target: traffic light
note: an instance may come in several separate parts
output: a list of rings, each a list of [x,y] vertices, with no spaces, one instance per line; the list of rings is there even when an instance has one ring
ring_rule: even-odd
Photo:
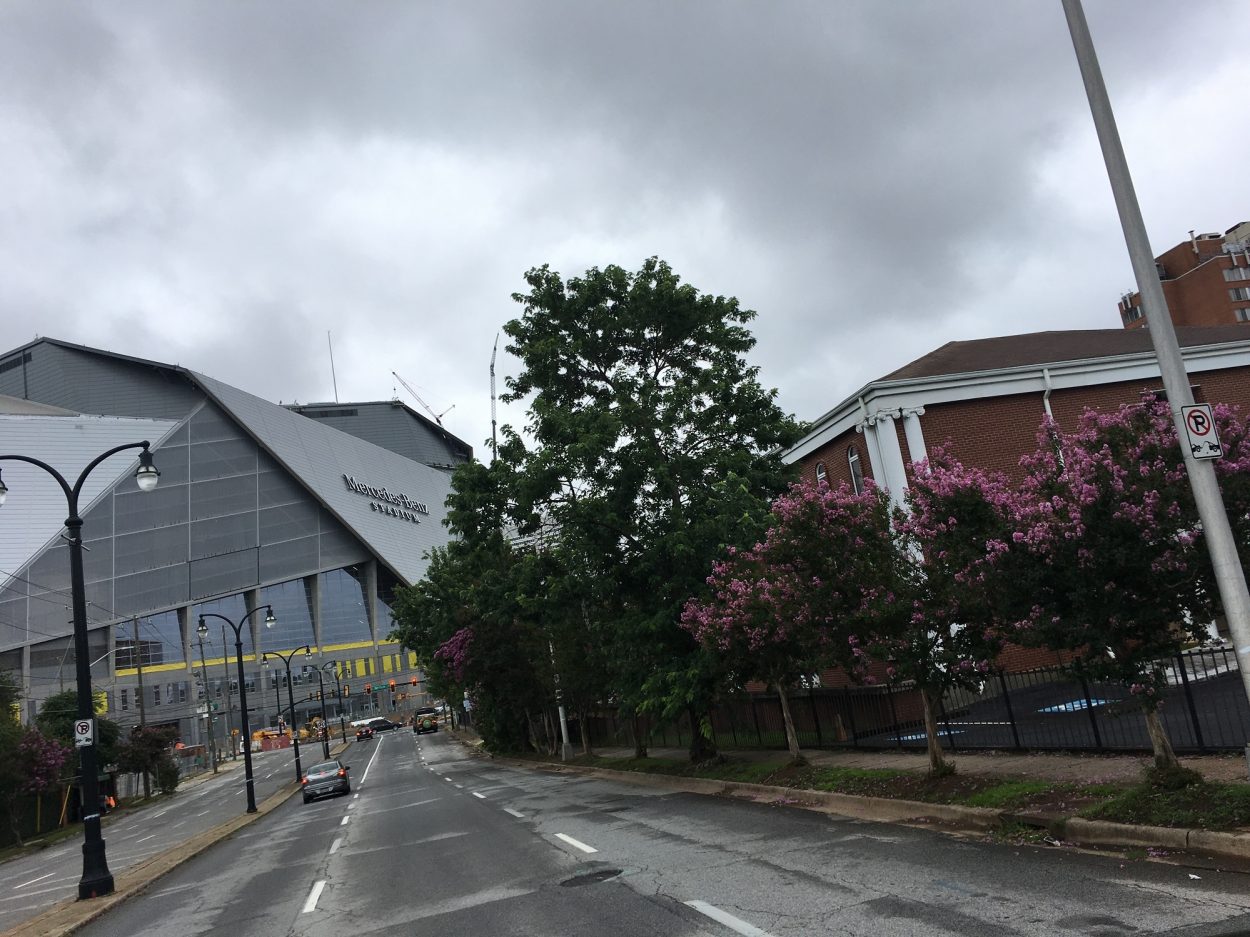
[[[393,677],[389,681],[389,688],[392,693],[396,690],[396,681]]]
[[[414,676],[410,678],[410,684],[415,687],[418,683],[418,679]]]
[[[351,695],[351,690],[350,685],[344,683],[343,688],[343,693],[346,697]]]
[[[372,693],[372,685],[366,682],[364,689],[364,693],[368,694]]]

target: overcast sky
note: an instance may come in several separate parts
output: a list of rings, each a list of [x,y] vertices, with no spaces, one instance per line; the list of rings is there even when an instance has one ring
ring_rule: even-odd
[[[949,341],[1051,329],[1120,327],[1115,302],[1134,283],[1059,0],[822,0],[818,2],[353,2],[9,2],[0,11],[0,351],[43,335],[191,367],[277,402],[334,400],[327,332],[332,332],[339,400],[411,399],[390,372],[403,376],[481,454],[490,431],[489,365],[495,333],[522,309],[510,299],[528,268],[547,263],[568,277],[612,262],[633,269],[656,254],[701,291],[735,296],[757,312],[755,362],[787,411],[811,420],[866,383]],[[1246,69],[1250,19],[1243,1],[1086,0],[1086,9],[1155,252],[1250,218]],[[498,382],[518,370],[500,343]],[[521,409],[500,406],[500,422],[524,423]]]

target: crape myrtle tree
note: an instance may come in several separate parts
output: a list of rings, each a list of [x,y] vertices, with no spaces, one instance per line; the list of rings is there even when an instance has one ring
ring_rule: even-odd
[[[790,707],[789,688],[804,678],[835,665],[865,679],[873,679],[866,671],[868,639],[900,608],[892,578],[907,570],[898,563],[899,547],[891,522],[888,496],[870,483],[865,493],[856,495],[846,484],[834,490],[825,483],[798,482],[773,502],[764,540],[740,551],[730,546],[725,558],[714,563],[704,594],[687,602],[681,622],[698,640],[723,658],[726,671],[737,684],[756,679],[776,687],[781,704],[787,744],[794,764],[804,763]]]
[[[1147,393],[1140,402],[1105,413],[1085,411],[1075,432],[1064,434],[1053,423],[1042,426],[1036,453],[1023,461],[1028,473],[1015,509],[1017,526],[1012,550],[1032,563],[1012,562],[1014,574],[1004,578],[1004,589],[1014,589],[1028,611],[1019,619],[1019,640],[1069,652],[1077,669],[1089,678],[1124,684],[1141,703],[1157,767],[1174,767],[1178,763],[1157,711],[1166,685],[1161,662],[1176,656],[1188,643],[1205,638],[1204,620],[1211,620],[1213,591],[1199,545],[1200,529],[1168,404]]]
[[[927,460],[914,464],[912,483],[905,496],[906,510],[896,512],[894,522],[900,536],[899,563],[907,565],[906,592],[899,590],[897,597],[906,609],[878,627],[871,653],[886,662],[886,676],[893,682],[911,681],[921,695],[930,775],[951,771],[943,755],[937,726],[940,701],[952,689],[980,690],[1003,643],[1001,631],[1001,601],[998,597],[993,566],[1010,531],[1005,508],[1010,489],[1002,476],[967,467],[936,446]]]
[[[528,402],[526,431],[532,444],[517,452],[518,500],[523,512],[553,524],[576,550],[579,568],[596,579],[612,610],[610,657],[621,666],[610,690],[625,712],[650,713],[668,721],[688,712],[693,723],[691,758],[698,761],[713,753],[707,714],[719,684],[718,662],[678,623],[683,603],[698,590],[723,544],[736,543],[743,499],[725,500],[722,482],[733,477],[757,503],[756,515],[766,512],[765,499],[781,491],[789,474],[778,453],[798,437],[798,425],[780,410],[745,359],[755,342],[746,326],[755,315],[732,298],[704,294],[684,282],[663,261],[651,257],[634,273],[614,265],[565,280],[545,265],[526,273],[528,292],[513,295],[525,312],[504,327],[523,370],[508,382],[507,402]],[[505,437],[520,447],[520,439],[505,428]]]

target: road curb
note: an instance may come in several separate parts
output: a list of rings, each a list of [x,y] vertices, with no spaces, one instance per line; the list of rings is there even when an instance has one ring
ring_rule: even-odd
[[[299,784],[289,782],[259,805],[255,814],[243,814],[196,835],[177,847],[150,858],[115,876],[114,891],[110,896],[89,900],[67,899],[36,916],[1,933],[0,937],[65,937],[95,920],[125,901],[141,893],[159,879],[214,845],[275,810],[299,791]],[[349,743],[343,743],[333,756],[345,751]]]
[[[694,778],[514,759],[486,754],[492,760],[518,767],[592,775],[644,786],[715,796],[730,796],[828,812],[856,819],[912,825],[937,823],[959,832],[988,832],[1012,823],[1045,829],[1064,843],[1088,847],[1127,847],[1154,848],[1188,852],[1211,858],[1250,860],[1250,833],[1226,832],[1127,824],[1073,817],[1042,817],[1034,814],[968,806],[918,802],[723,780]]]

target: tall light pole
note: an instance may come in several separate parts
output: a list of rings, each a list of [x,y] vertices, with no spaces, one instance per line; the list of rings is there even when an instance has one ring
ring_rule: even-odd
[[[344,706],[342,690],[342,685],[338,669],[339,661],[335,660],[331,660],[320,665],[322,670],[333,675],[335,681],[336,691],[336,698],[338,707],[342,740],[346,742],[346,724],[344,716]]]
[[[205,626],[202,631],[197,627],[197,632],[201,662],[201,669],[200,673],[204,694],[205,708],[208,730],[213,774],[218,772],[218,760],[209,690],[208,679],[208,672],[206,666],[203,640],[207,627]]]
[[[35,458],[19,455],[2,455],[0,459],[25,462],[41,468],[57,481],[66,496],[69,515],[65,523],[67,541],[69,545],[77,690],[77,725],[87,728],[86,744],[78,745],[84,834],[83,855],[83,873],[79,883],[78,896],[80,900],[108,895],[114,891],[114,880],[107,864],[105,843],[101,831],[94,705],[91,680],[82,549],[82,522],[78,501],[83,486],[91,471],[107,458],[130,449],[140,449],[140,464],[134,475],[141,491],[150,491],[156,486],[160,475],[153,463],[148,440],[115,447],[99,455],[86,466],[72,487],[55,468]],[[5,502],[8,490],[0,476],[0,506]]]
[[[262,654],[262,663],[268,667],[268,658],[272,656],[282,660],[285,666],[287,679],[288,697],[291,715],[290,721],[295,759],[296,779],[298,783],[303,777],[299,746],[299,733],[296,724],[295,708],[293,696],[290,666],[292,658],[302,650],[305,654],[306,659],[311,658],[311,649],[307,644],[291,651],[286,655],[273,651]]]
[[[314,669],[318,679],[318,696],[320,704],[322,723],[322,734],[323,756],[325,760],[329,760],[330,756],[328,741],[329,729],[325,706],[325,698],[323,678],[323,670],[319,667]]]
[[[1233,640],[1244,692],[1250,700],[1250,595],[1213,466],[1209,460],[1195,460],[1185,442],[1187,437],[1181,407],[1194,404],[1191,387],[1156,267],[1103,78],[1080,0],[1061,0],[1091,110],[1152,341],[1213,567],[1219,596]]]
[[[247,807],[246,813],[255,813],[257,809],[255,798],[251,750],[250,726],[246,690],[241,633],[244,626],[256,613],[262,610],[266,612],[266,626],[271,626],[275,621],[271,606],[265,605],[251,610],[244,615],[237,624],[224,615],[210,612],[200,614],[197,632],[202,636],[209,630],[205,619],[210,617],[219,619],[230,626],[235,635],[236,662],[240,690],[241,728],[244,751]]]

